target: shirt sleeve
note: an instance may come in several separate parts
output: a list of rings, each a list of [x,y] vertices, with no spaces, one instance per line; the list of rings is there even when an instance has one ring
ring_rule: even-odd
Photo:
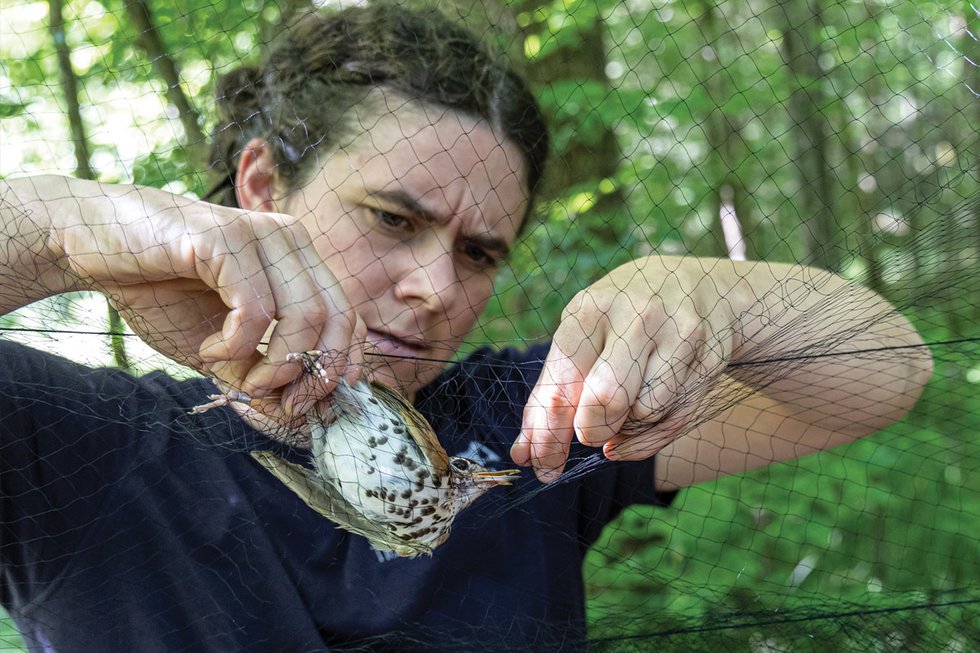
[[[161,425],[181,413],[181,409],[151,382],[114,369],[92,369],[15,343],[0,341],[0,600],[7,605],[26,605],[36,593],[44,591],[65,569],[74,551],[83,546],[98,546],[85,537],[97,527],[102,511],[111,505],[112,489],[119,479],[131,471],[142,450],[153,445],[151,434],[161,434]]]

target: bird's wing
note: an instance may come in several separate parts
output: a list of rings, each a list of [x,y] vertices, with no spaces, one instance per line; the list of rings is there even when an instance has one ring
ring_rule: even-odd
[[[313,510],[332,521],[341,528],[366,538],[373,547],[381,551],[393,551],[401,557],[415,557],[422,553],[431,554],[431,547],[415,542],[401,542],[393,547],[386,543],[386,538],[392,539],[385,527],[367,519],[353,508],[347,500],[331,485],[318,479],[314,471],[303,466],[285,460],[269,451],[252,451],[251,456],[285,485]]]
[[[375,393],[384,397],[390,405],[397,406],[400,414],[404,419],[413,439],[433,466],[435,472],[440,476],[447,475],[449,466],[449,456],[439,441],[433,428],[424,417],[400,393],[377,381],[371,381],[371,386]]]

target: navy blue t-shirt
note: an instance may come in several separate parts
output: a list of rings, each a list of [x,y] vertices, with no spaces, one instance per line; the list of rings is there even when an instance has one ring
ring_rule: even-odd
[[[287,449],[247,426],[228,408],[190,417],[188,410],[215,391],[206,379],[177,381],[159,372],[137,378],[117,370],[88,368],[22,346],[0,341],[0,602],[10,612],[32,650],[66,652],[119,651],[164,652],[191,651],[452,650],[578,650],[585,647],[582,556],[606,524],[630,503],[665,503],[670,497],[654,493],[652,463],[604,463],[573,481],[542,487],[528,470],[513,486],[494,488],[457,518],[450,539],[429,558],[388,558],[314,512],[248,455],[249,449],[271,448],[296,461],[305,460],[304,451]],[[419,394],[417,405],[432,423],[449,453],[480,459],[497,468],[509,466],[508,449],[519,429],[522,410],[547,348],[537,347],[525,352],[482,350],[450,369]],[[572,459],[592,458],[594,449],[573,448]]]

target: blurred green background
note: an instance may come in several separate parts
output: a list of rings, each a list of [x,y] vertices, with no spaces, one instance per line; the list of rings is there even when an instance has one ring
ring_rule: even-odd
[[[546,338],[567,300],[591,280],[623,261],[654,252],[804,263],[832,270],[883,293],[917,324],[936,358],[936,372],[916,410],[902,423],[845,448],[684,492],[670,510],[629,510],[596,545],[583,569],[590,594],[589,615],[597,650],[872,651],[977,651],[980,562],[976,533],[980,524],[980,398],[980,327],[980,226],[977,197],[978,100],[977,11],[969,2],[778,0],[675,2],[432,0],[519,60],[552,120],[555,156],[536,222],[501,273],[495,299],[468,346],[489,342],[505,347]],[[14,2],[0,9],[0,176],[50,172],[149,185],[200,196],[208,184],[205,135],[213,123],[210,100],[216,76],[258,55],[281,21],[311,9],[300,0],[111,0]],[[98,299],[73,297],[0,320],[10,338],[19,329],[105,320],[105,331],[122,327]],[[96,338],[91,347],[41,334],[38,346],[143,370],[163,364],[132,338]],[[0,652],[22,647],[9,619],[0,618]]]

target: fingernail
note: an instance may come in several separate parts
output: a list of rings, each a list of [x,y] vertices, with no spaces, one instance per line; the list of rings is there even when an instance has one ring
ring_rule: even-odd
[[[557,479],[560,474],[560,471],[556,469],[539,469],[535,472],[538,479],[543,483],[550,483]]]
[[[524,436],[523,431],[517,436],[509,449],[510,456],[515,463],[521,466],[527,466],[529,463],[529,457],[526,450],[526,444],[527,440]],[[516,456],[520,453],[520,459]]]

